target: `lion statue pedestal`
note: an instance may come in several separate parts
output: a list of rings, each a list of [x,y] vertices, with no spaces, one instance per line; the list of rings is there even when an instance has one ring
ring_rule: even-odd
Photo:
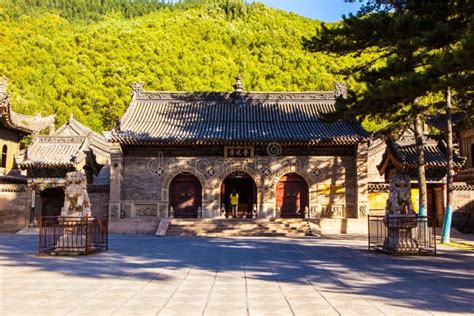
[[[384,223],[388,230],[388,235],[384,241],[384,250],[391,253],[405,254],[418,252],[420,249],[418,242],[413,236],[413,229],[418,226],[417,216],[413,210],[411,199],[411,177],[405,174],[398,174],[391,179],[390,184],[389,198],[387,200]]]
[[[61,251],[67,249],[68,252],[84,252],[91,244],[86,235],[87,233],[87,226],[93,219],[90,208],[90,201],[87,192],[87,183],[86,176],[80,172],[69,172],[66,176],[66,184],[64,205],[61,211],[61,215],[59,218],[60,223],[64,228],[64,235],[60,237],[56,246],[56,251]]]

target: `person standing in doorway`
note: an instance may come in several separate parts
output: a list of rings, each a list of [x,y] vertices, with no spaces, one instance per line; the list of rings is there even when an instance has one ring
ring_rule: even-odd
[[[230,202],[231,206],[232,214],[233,217],[237,217],[238,208],[239,200],[239,195],[236,191],[235,188],[230,195]]]

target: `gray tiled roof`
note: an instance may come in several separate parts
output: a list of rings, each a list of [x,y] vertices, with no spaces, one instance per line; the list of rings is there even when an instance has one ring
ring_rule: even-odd
[[[174,144],[178,143],[203,144],[220,144],[241,142],[252,143],[278,142],[285,143],[324,144],[356,144],[368,135],[354,119],[327,123],[321,121],[321,115],[334,112],[336,108],[335,92],[255,93],[215,93],[197,92],[193,93],[175,92],[144,92],[136,91],[129,107],[120,122],[120,126],[106,135],[110,141],[125,144]]]
[[[78,136],[74,137],[68,136],[40,136],[35,138],[35,140],[32,145],[28,148],[27,153],[23,161],[19,162],[18,164],[21,169],[25,169],[33,167],[38,168],[60,168],[75,169],[76,166],[84,162],[86,156],[84,152],[87,147],[87,138],[83,136]]]
[[[428,138],[424,147],[424,150],[426,167],[436,169],[446,168],[447,164],[447,152],[446,143],[442,140],[432,139]],[[417,164],[417,160],[416,143],[404,141],[398,142],[391,141],[387,144],[389,148],[400,163],[404,165],[407,168],[416,168]],[[466,158],[459,155],[459,153],[455,152],[454,156],[454,168],[460,170],[465,162]]]
[[[83,136],[87,137],[88,143],[88,147],[93,150],[93,151],[96,156],[97,162],[104,165],[108,163],[109,157],[109,150],[107,141],[104,136],[100,134],[95,132],[91,129],[75,119],[71,115],[64,125],[63,125],[55,131],[54,136]]]

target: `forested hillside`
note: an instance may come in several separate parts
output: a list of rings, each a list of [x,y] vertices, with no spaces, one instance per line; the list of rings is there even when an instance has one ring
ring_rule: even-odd
[[[63,123],[71,112],[81,121],[99,131],[112,127],[116,117],[122,115],[130,99],[132,81],[143,81],[146,90],[230,90],[236,74],[240,71],[247,90],[273,90],[277,91],[333,89],[336,78],[331,74],[349,59],[334,59],[322,54],[313,54],[302,50],[302,37],[313,35],[320,23],[303,17],[270,8],[258,3],[248,4],[236,0],[206,1],[188,1],[173,5],[161,1],[93,0],[12,0],[0,6],[0,76],[9,78],[9,88],[15,110],[28,114],[46,114],[57,113],[58,124]]]

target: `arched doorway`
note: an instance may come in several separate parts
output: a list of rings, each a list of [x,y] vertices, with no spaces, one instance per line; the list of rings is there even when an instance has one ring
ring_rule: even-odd
[[[234,190],[239,196],[238,203],[239,201],[237,217],[242,218],[252,218],[253,205],[257,203],[257,189],[256,184],[252,177],[245,173],[241,172],[234,172],[226,177],[222,183],[221,188],[221,204],[225,206],[226,217],[232,216],[232,212],[230,202],[230,195]]]
[[[280,218],[304,218],[304,211],[305,207],[309,206],[309,192],[307,183],[302,177],[294,173],[289,173],[280,178],[276,186],[276,208],[280,210]]]
[[[202,187],[200,182],[197,177],[189,173],[181,173],[174,178],[171,182],[169,192],[169,196],[170,206],[173,207],[175,218],[197,218],[198,213],[198,209],[202,204]]]
[[[64,205],[64,193],[63,189],[59,188],[48,188],[40,192],[41,200],[42,204],[41,205],[41,216],[61,216],[61,210]]]

